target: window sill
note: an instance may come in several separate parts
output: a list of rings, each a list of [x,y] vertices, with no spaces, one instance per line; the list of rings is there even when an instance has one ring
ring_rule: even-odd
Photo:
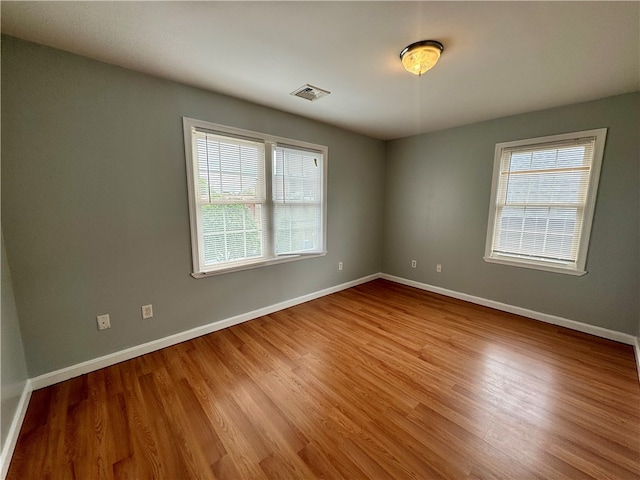
[[[295,261],[321,257],[325,256],[328,252],[324,251],[315,253],[290,255],[277,257],[268,259],[263,259],[258,261],[241,263],[230,266],[218,268],[211,270],[191,273],[191,276],[197,279],[201,278],[205,278],[218,275],[246,270]]]
[[[483,257],[485,262],[491,263],[495,263],[504,265],[538,270],[575,276],[582,276],[588,273],[584,270],[579,270],[563,266],[550,263],[545,263],[505,257],[487,257]]]

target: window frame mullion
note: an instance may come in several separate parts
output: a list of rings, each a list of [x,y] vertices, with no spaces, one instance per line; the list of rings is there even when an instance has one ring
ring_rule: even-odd
[[[274,236],[275,232],[274,219],[273,184],[273,161],[275,149],[275,142],[266,141],[265,144],[265,164],[264,168],[265,176],[265,202],[266,232],[264,233],[265,251],[265,256],[271,258],[275,258],[275,241]]]

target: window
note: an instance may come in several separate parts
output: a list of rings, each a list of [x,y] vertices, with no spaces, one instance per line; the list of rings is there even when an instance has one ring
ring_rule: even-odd
[[[193,276],[198,277],[277,263],[326,254],[326,147],[213,124],[188,118],[183,118],[188,179],[193,261]]]
[[[586,258],[607,128],[573,133],[497,144],[495,154],[494,169],[485,256],[485,261],[576,275],[585,275]]]

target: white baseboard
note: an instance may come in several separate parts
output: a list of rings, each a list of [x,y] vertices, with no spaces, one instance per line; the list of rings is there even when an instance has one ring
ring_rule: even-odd
[[[0,454],[0,479],[3,480],[6,478],[14,450],[16,446],[21,427],[23,423],[33,388],[30,380],[27,380],[20,398],[15,414],[8,432],[7,437]]]
[[[640,381],[640,333],[639,331],[639,336],[635,338],[634,345],[635,358],[639,381]]]
[[[272,305],[175,334],[80,363],[32,378],[31,383],[33,390],[42,388],[106,367],[204,335],[297,305],[312,300],[371,281],[380,277],[380,274],[373,274],[368,276]]]
[[[380,277],[390,281],[418,288],[424,290],[476,304],[515,314],[589,334],[623,343],[629,345],[634,345],[637,340],[634,336],[627,334],[584,323],[507,304],[434,286],[407,279],[386,274],[381,274]]]

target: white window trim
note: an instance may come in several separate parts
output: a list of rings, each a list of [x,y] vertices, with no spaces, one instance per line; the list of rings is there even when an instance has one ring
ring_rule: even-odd
[[[201,278],[266,266],[300,260],[325,256],[327,252],[327,172],[328,148],[324,146],[282,137],[221,125],[187,117],[183,117],[183,132],[184,136],[191,237],[192,263],[193,271],[190,275],[195,278]],[[316,151],[322,153],[323,157],[322,188],[323,248],[319,251],[276,256],[273,252],[273,246],[269,245],[267,249],[272,252],[270,257],[236,262],[231,265],[208,267],[201,266],[201,243],[198,232],[198,200],[195,188],[195,180],[198,176],[197,167],[193,159],[193,143],[191,131],[194,127],[213,131],[225,135],[241,137],[263,142],[265,146],[266,209],[265,214],[270,216],[273,210],[273,201],[271,193],[273,147],[277,145],[297,148],[308,151]],[[272,221],[268,221],[268,242],[272,242]]]
[[[578,276],[586,275],[585,268],[594,212],[607,131],[607,128],[597,129],[500,143],[496,144],[495,151],[490,207],[489,211],[485,253],[483,258],[486,262]],[[502,152],[506,148],[565,141],[584,137],[595,137],[595,147],[583,217],[583,221],[576,262],[568,263],[548,261],[542,261],[520,258],[516,255],[496,254],[493,250],[493,245],[496,222],[496,209]]]

